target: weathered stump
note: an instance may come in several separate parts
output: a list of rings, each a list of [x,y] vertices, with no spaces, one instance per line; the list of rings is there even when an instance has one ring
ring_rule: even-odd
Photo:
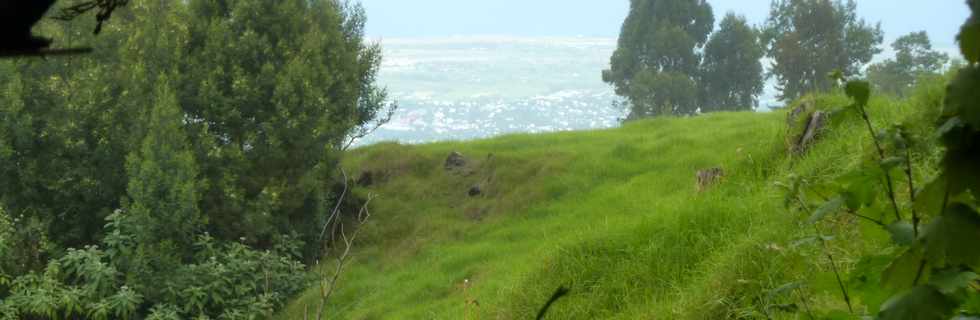
[[[696,185],[698,193],[706,191],[710,186],[719,183],[724,176],[724,170],[719,167],[715,167],[696,171],[696,178],[697,182]]]
[[[826,125],[828,116],[828,113],[820,111],[814,111],[810,116],[806,123],[806,127],[793,146],[792,151],[797,154],[802,154],[818,139],[820,134]]]

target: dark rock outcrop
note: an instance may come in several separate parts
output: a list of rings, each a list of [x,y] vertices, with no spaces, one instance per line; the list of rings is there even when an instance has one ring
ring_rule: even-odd
[[[453,151],[447,157],[445,161],[444,166],[446,170],[450,170],[462,168],[466,166],[467,162],[466,158],[459,152]]]
[[[478,184],[471,186],[469,190],[468,191],[468,195],[471,197],[475,197],[481,195],[482,195],[483,191],[481,186]]]

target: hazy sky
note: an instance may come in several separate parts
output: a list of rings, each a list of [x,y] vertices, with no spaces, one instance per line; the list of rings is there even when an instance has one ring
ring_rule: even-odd
[[[367,29],[370,36],[380,38],[485,35],[532,36],[587,36],[616,37],[629,6],[628,0],[360,0],[366,8],[369,19]],[[927,30],[937,46],[951,46],[956,33],[969,14],[964,0],[858,0],[859,15],[873,22],[880,21],[886,33],[886,39],[892,39],[903,34],[919,30]],[[717,21],[727,10],[743,14],[753,23],[763,23],[768,13],[770,0],[709,0],[714,9]]]

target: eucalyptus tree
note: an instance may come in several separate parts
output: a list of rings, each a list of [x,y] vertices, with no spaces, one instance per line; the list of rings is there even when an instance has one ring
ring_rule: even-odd
[[[617,49],[611,56],[610,69],[603,71],[603,80],[613,86],[617,94],[626,98],[631,106],[629,119],[661,115],[684,115],[695,114],[698,109],[698,92],[696,83],[701,57],[698,51],[705,44],[714,24],[714,18],[711,6],[705,0],[631,0],[630,11],[622,27]]]
[[[700,87],[702,91],[701,112],[730,110],[734,111],[754,109],[758,103],[758,97],[764,89],[763,68],[761,60],[764,54],[763,49],[759,41],[759,32],[748,24],[744,16],[738,16],[733,13],[728,13],[723,19],[720,24],[719,30],[712,34],[705,47],[699,80]]]
[[[774,76],[782,92],[780,98],[785,101],[792,100],[812,91],[822,91],[830,89],[834,83],[828,75],[838,70],[846,77],[859,74],[862,67],[870,61],[874,55],[880,53],[883,34],[880,25],[872,25],[857,16],[857,2],[852,0],[773,0],[770,15],[765,25],[762,38],[766,48],[766,54],[772,61],[770,76]]]

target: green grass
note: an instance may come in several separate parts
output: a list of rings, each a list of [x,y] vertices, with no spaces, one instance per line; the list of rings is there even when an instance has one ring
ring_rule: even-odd
[[[635,122],[610,130],[507,136],[485,140],[417,145],[380,144],[351,151],[343,165],[351,173],[370,171],[387,179],[356,193],[380,195],[370,207],[373,215],[357,245],[355,256],[327,307],[326,319],[465,319],[467,300],[476,299],[479,305],[468,319],[530,319],[558,286],[569,286],[572,294],[553,305],[549,319],[707,319],[759,317],[780,299],[768,297],[767,292],[788,282],[805,280],[817,310],[839,309],[843,304],[826,261],[811,250],[792,250],[790,243],[813,232],[800,226],[801,215],[783,208],[784,193],[774,185],[792,173],[816,181],[827,181],[870,158],[870,139],[855,117],[837,115],[823,138],[804,158],[787,156],[785,112],[765,113],[721,113],[689,118],[667,118]],[[877,97],[871,107],[877,125],[910,120],[918,131],[928,131],[942,97],[942,84],[935,84],[904,103]],[[885,235],[845,218],[831,225],[847,231],[831,245],[845,270],[852,268],[860,254],[882,250]],[[723,181],[702,194],[695,191],[695,171],[719,165],[727,172]],[[315,309],[319,295],[315,287],[293,301],[278,317],[302,320],[305,307]],[[464,173],[445,171],[443,161],[451,151],[461,151],[470,161]],[[840,107],[849,100],[836,94],[818,97],[820,108]],[[478,197],[466,196],[470,185],[481,183],[485,193]],[[796,318],[792,314],[773,312],[775,318]]]

